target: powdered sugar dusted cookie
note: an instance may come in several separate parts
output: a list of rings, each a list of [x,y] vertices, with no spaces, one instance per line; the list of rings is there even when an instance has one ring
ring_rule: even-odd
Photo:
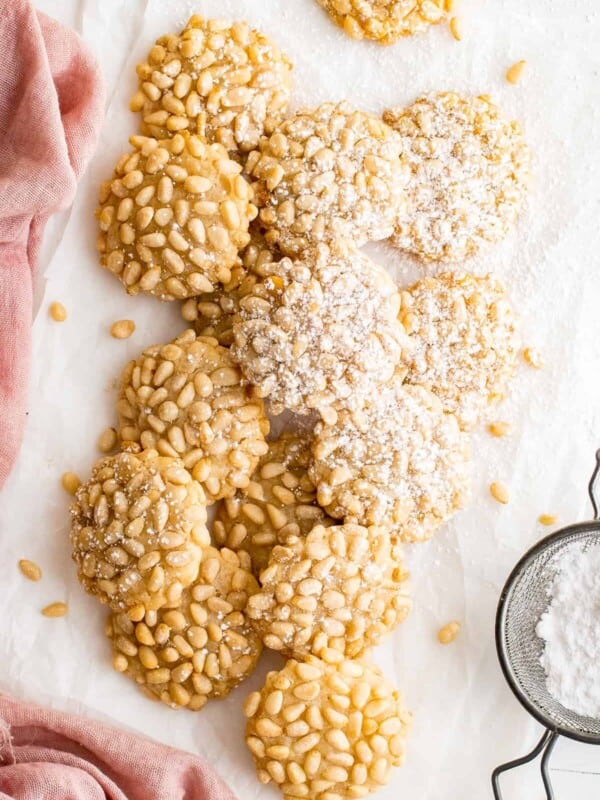
[[[266,37],[243,22],[232,22],[193,15],[182,33],[162,36],[151,49],[147,60],[136,67],[141,87],[131,103],[132,110],[141,111],[146,133],[163,138],[183,129],[221,144],[230,151],[246,152],[256,146],[263,133],[270,133],[282,118],[290,98],[292,65],[286,56]]]
[[[489,408],[503,398],[509,382],[515,370],[520,343],[516,317],[506,297],[503,284],[490,276],[480,277],[466,273],[446,273],[434,278],[424,279],[402,294],[400,317],[406,330],[411,334],[411,348],[407,349],[406,362],[408,369],[406,380],[411,383],[424,385],[440,398],[445,410],[455,413],[464,429],[472,428],[487,412]]]
[[[224,697],[254,670],[262,649],[261,642],[249,622],[244,611],[248,599],[259,587],[248,570],[249,562],[247,554],[206,547],[198,577],[184,593],[178,606],[148,612],[140,619],[132,619],[128,614],[112,614],[108,621],[107,633],[113,644],[113,665],[117,671],[127,673],[150,695],[175,708],[201,709],[209,697]]]
[[[326,103],[315,109],[300,111],[282,123],[271,135],[261,140],[258,151],[250,154],[246,168],[248,173],[257,180],[257,201],[261,207],[259,218],[266,231],[267,242],[278,245],[284,254],[301,254],[308,246],[342,237],[353,241],[357,246],[390,236],[402,207],[408,170],[400,159],[401,145],[398,135],[374,116],[354,109],[346,103]]]
[[[363,408],[339,410],[335,423],[320,422],[316,425],[312,464],[309,472],[318,489],[318,501],[331,516],[367,525],[376,524],[399,529],[394,534],[407,541],[423,541],[465,504],[469,489],[469,437],[460,430],[456,417],[443,411],[441,401],[424,387],[403,384],[400,376],[395,378],[375,391]]]
[[[272,551],[268,565],[260,574],[261,590],[249,600],[247,612],[267,647],[295,657],[315,655],[328,662],[357,657],[370,647],[377,644],[407,616],[410,606],[406,571],[399,544],[393,543],[387,529],[346,524],[329,527],[318,525],[305,536],[289,538],[285,545],[277,545]]]
[[[447,3],[443,0],[317,0],[339,26],[350,36],[355,39],[367,38],[385,45],[393,44],[403,37],[418,33],[424,30],[430,25],[440,23],[445,17]]]
[[[399,215],[393,241],[398,247],[430,260],[458,261],[476,253],[484,246],[503,238],[521,210],[528,189],[530,154],[520,123],[506,119],[499,108],[486,96],[468,96],[450,92],[423,96],[408,107],[387,110],[382,118],[402,136],[402,154],[409,164],[411,175],[406,191],[407,202]]]
[[[257,285],[251,294],[241,300],[239,314],[234,323],[234,341],[232,351],[248,381],[254,385],[259,396],[269,398],[275,413],[287,408],[300,414],[315,409],[324,415],[334,406],[360,402],[392,375],[407,343],[405,331],[395,315],[400,302],[397,289],[386,272],[359,251],[339,243],[333,248],[322,246],[298,260],[284,259],[272,265],[269,277]]]
[[[246,742],[255,760],[259,781],[264,784],[275,783],[286,798],[306,797],[316,800],[343,800],[363,797],[389,783],[392,768],[403,764],[407,737],[411,726],[411,714],[405,710],[401,695],[376,666],[359,661],[346,660],[338,664],[327,664],[315,658],[304,661],[289,660],[280,672],[270,672],[261,691],[250,694],[244,708],[247,719]]]

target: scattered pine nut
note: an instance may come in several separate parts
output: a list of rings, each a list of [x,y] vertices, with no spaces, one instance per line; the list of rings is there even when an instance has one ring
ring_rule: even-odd
[[[42,609],[42,613],[45,617],[52,618],[57,618],[66,616],[68,612],[68,607],[66,603],[62,602],[54,602]]]
[[[488,429],[491,434],[495,437],[501,438],[509,434],[511,430],[511,424],[505,421],[497,421],[489,424]]]
[[[490,485],[490,493],[495,500],[500,503],[505,504],[509,503],[509,494],[508,489],[505,484],[499,482],[495,482]]]
[[[452,621],[443,626],[438,632],[437,636],[439,643],[445,645],[450,643],[455,640],[461,628],[461,624],[456,621]]]
[[[117,434],[115,429],[111,427],[104,430],[100,435],[97,444],[99,451],[106,454],[114,451],[117,441]]]
[[[49,312],[52,319],[57,322],[64,322],[67,318],[67,312],[65,306],[61,303],[57,301],[52,302],[49,308]]]
[[[61,477],[61,483],[63,487],[69,494],[74,495],[81,484],[81,480],[75,473],[71,472],[65,472]]]
[[[119,320],[112,324],[110,331],[112,337],[118,339],[127,339],[132,335],[135,330],[135,323],[131,320]]]
[[[449,26],[451,33],[453,37],[456,41],[461,41],[463,36],[463,31],[461,22],[458,17],[455,16],[450,19]]]
[[[451,13],[454,11],[455,5],[455,0],[445,0],[444,5],[444,9],[447,13]]]
[[[536,369],[541,369],[544,365],[544,360],[542,355],[538,349],[534,348],[528,347],[523,350],[523,357],[526,363],[530,366]]]
[[[133,97],[130,102],[129,107],[132,112],[137,112],[142,110],[144,106],[146,99],[144,94],[140,89]]]
[[[27,559],[21,559],[18,563],[19,568],[24,577],[32,581],[39,581],[42,576],[42,570],[36,563]]]
[[[509,83],[514,84],[518,83],[522,75],[525,68],[527,62],[524,60],[520,60],[512,65],[506,72],[506,79]]]
[[[547,526],[551,526],[556,523],[558,518],[557,515],[549,514],[541,514],[538,518],[538,520],[542,525]]]

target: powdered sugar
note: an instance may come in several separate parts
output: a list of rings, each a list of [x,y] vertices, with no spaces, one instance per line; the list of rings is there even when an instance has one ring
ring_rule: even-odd
[[[546,642],[540,661],[546,673],[547,686],[549,693],[564,706],[581,715],[600,718],[600,684],[598,668],[600,661],[600,547],[596,546],[584,549],[580,546],[573,546],[562,556],[559,568],[549,591],[550,604],[537,625],[536,634]]]

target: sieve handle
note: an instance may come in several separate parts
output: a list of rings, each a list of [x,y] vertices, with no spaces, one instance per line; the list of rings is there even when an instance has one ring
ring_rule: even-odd
[[[600,449],[596,451],[596,465],[588,486],[588,490],[594,513],[594,520],[600,520]]]
[[[540,766],[542,778],[546,794],[546,800],[555,800],[555,796],[551,785],[548,768],[549,760],[550,756],[558,738],[559,734],[555,731],[547,729],[535,747],[526,755],[501,765],[496,768],[492,774],[492,785],[495,800],[503,800],[499,781],[501,774],[523,765],[532,761],[541,753],[543,753]]]

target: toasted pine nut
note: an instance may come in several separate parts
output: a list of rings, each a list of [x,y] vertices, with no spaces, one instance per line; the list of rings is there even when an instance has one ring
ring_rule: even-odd
[[[523,357],[527,364],[532,367],[536,369],[541,369],[544,365],[544,360],[542,355],[538,349],[530,347],[526,347],[523,352]]]
[[[494,436],[500,438],[505,436],[510,433],[511,429],[510,423],[503,421],[497,421],[499,422],[490,423],[488,427],[489,432]]]
[[[109,453],[113,451],[117,442],[117,434],[115,429],[111,427],[104,430],[99,436],[97,444],[99,450],[103,453]]]
[[[42,570],[36,563],[27,559],[22,559],[17,563],[21,572],[28,580],[35,581],[39,581],[42,576]]]
[[[537,518],[541,525],[547,526],[551,526],[556,523],[558,518],[557,515],[549,514],[542,514]]]
[[[110,331],[112,337],[118,339],[126,339],[130,337],[135,330],[135,323],[131,320],[119,320],[112,324]]]
[[[506,72],[506,79],[509,83],[514,84],[518,83],[523,73],[526,64],[526,60],[520,60],[512,65]]]
[[[42,613],[45,617],[52,618],[57,618],[66,616],[68,611],[68,607],[66,603],[62,602],[54,602],[42,609]]]
[[[81,483],[80,479],[75,473],[71,472],[65,472],[61,477],[61,483],[63,487],[69,494],[74,495],[79,487]]]
[[[64,322],[67,318],[67,312],[65,306],[61,303],[57,301],[52,302],[49,308],[49,312],[52,319],[57,322]]]
[[[490,485],[490,493],[495,500],[500,503],[505,504],[509,503],[509,495],[507,487],[503,483],[499,482],[495,482]]]
[[[438,632],[437,636],[439,643],[445,645],[451,643],[457,636],[461,628],[461,624],[457,621],[451,621],[441,628]]]
[[[463,37],[463,33],[462,24],[458,17],[455,16],[450,19],[449,26],[451,33],[453,37],[456,41],[461,41]]]

